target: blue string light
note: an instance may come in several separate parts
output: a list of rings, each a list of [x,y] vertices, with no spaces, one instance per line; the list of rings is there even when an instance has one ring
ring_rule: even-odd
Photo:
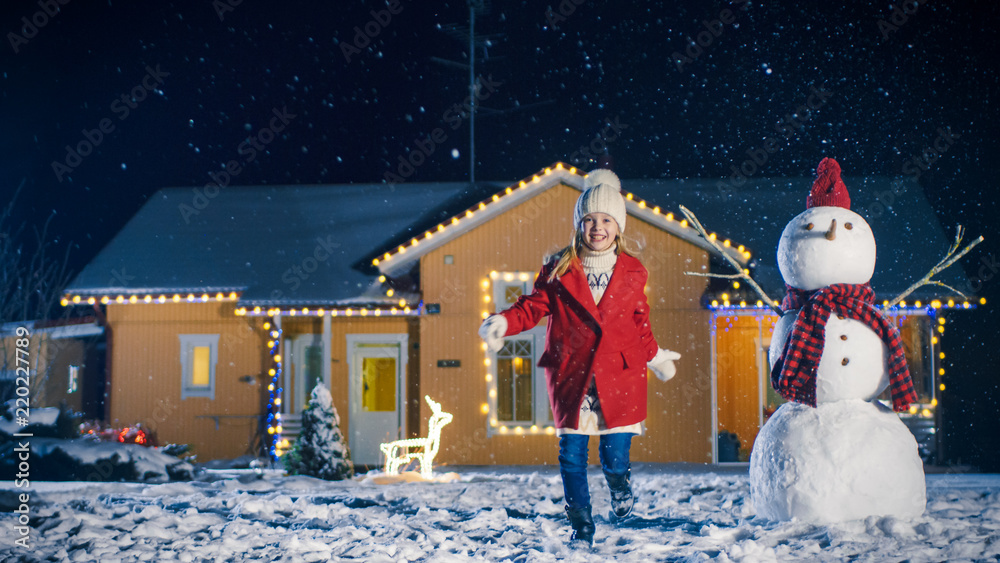
[[[272,369],[272,377],[269,387],[269,399],[267,419],[267,426],[269,439],[268,450],[273,460],[278,460],[278,450],[281,442],[280,423],[280,405],[277,401],[281,398],[283,390],[279,385],[282,372],[282,361],[276,361]],[[273,359],[278,354],[282,330],[275,326],[273,317],[271,317],[265,328],[272,327],[268,334],[271,338],[271,347],[269,352]]]

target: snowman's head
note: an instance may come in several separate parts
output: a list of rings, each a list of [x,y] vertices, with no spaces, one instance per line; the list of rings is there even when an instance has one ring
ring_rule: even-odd
[[[789,285],[800,290],[811,291],[837,283],[860,284],[869,282],[873,274],[876,258],[876,245],[870,226],[860,215],[846,208],[834,206],[819,206],[808,209],[791,220],[784,229],[779,242],[777,256],[778,265],[784,281]]]

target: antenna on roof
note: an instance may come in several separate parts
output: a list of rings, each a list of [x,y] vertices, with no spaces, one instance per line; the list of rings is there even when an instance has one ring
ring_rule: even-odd
[[[475,117],[477,101],[477,89],[475,79],[475,22],[477,9],[482,10],[486,9],[485,0],[469,0],[469,35],[468,39],[469,43],[469,87],[471,107],[469,119],[469,145],[469,177],[471,185],[475,186]],[[486,50],[484,45],[484,60],[486,56]]]
[[[481,50],[483,62],[489,58],[487,49],[492,45],[491,38],[500,36],[475,36],[475,22],[477,14],[481,15],[487,13],[490,9],[489,0],[467,0],[469,11],[469,27],[456,24],[450,24],[441,26],[444,31],[456,39],[468,43],[468,64],[435,57],[431,57],[432,61],[448,66],[456,67],[468,70],[469,112],[468,118],[469,126],[469,178],[471,184],[475,184],[475,117],[478,105],[477,95],[478,87],[476,82],[475,67],[477,56],[477,47]]]
[[[469,112],[468,118],[469,126],[469,182],[474,185],[476,161],[475,152],[475,120],[477,112],[486,115],[502,115],[553,103],[553,99],[522,105],[518,104],[511,108],[503,110],[480,107],[477,96],[480,86],[476,78],[476,61],[478,57],[483,63],[491,59],[488,49],[494,45],[496,40],[504,38],[502,34],[475,35],[475,22],[477,17],[490,13],[490,0],[467,0],[469,11],[469,27],[458,24],[441,25],[441,29],[455,39],[468,44],[468,63],[454,61],[430,56],[430,60],[445,66],[468,70]],[[496,60],[503,57],[492,57]]]

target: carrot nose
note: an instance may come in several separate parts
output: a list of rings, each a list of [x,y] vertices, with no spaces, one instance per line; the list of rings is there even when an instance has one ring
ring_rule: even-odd
[[[831,241],[836,238],[836,228],[837,224],[835,218],[831,220],[831,225],[829,230],[825,234],[826,239]]]

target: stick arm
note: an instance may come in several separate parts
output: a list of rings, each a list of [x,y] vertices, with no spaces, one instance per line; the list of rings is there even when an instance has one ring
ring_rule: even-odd
[[[925,285],[936,285],[944,287],[953,291],[964,298],[969,298],[959,290],[931,278],[952,265],[985,239],[980,236],[960,251],[958,251],[965,231],[961,224],[956,227],[956,234],[955,239],[944,258],[937,263],[927,274],[904,291],[890,302],[886,308],[891,308],[900,302],[917,289]]]
[[[705,241],[712,245],[733,268],[737,270],[738,274],[718,274],[695,272],[684,272],[685,275],[731,279],[739,279],[744,281],[753,288],[770,309],[780,316],[784,313],[779,306],[766,293],[735,259],[727,253],[719,243],[711,238],[693,212],[680,204],[680,210]]]

